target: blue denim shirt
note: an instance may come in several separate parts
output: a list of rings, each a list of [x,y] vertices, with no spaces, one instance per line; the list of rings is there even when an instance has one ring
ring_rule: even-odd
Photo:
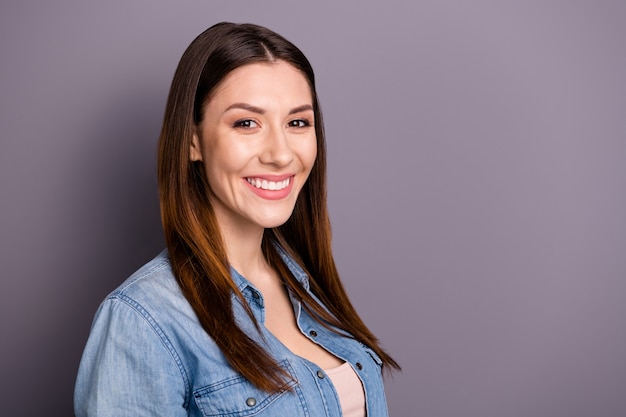
[[[233,295],[233,309],[238,323],[246,333],[267,349],[280,365],[293,377],[292,390],[270,394],[258,389],[230,367],[221,351],[200,325],[194,312],[182,293],[173,275],[165,250],[130,277],[102,303],[96,314],[78,372],[74,399],[76,416],[122,417],[161,416],[174,417],[181,416],[338,417],[342,415],[338,397],[330,379],[317,365],[292,353],[264,327],[264,302],[261,293],[243,276],[231,269],[232,277],[261,326],[262,336],[256,329],[238,298]],[[298,325],[303,334],[341,359],[350,363],[362,382],[365,391],[367,415],[371,417],[387,417],[388,413],[381,374],[381,361],[372,350],[355,340],[329,331],[312,319],[295,299],[291,299]],[[296,278],[309,290],[308,277],[296,263],[281,251],[281,255]]]

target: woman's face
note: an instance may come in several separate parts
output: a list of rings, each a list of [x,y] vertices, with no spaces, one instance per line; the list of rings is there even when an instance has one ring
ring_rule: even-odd
[[[211,192],[209,197],[221,228],[225,231],[249,227],[270,228],[284,224],[292,213],[297,197],[309,174],[316,158],[317,147],[312,97],[310,88],[304,76],[294,67],[282,60],[271,63],[256,63],[239,67],[226,76],[209,98],[204,108],[203,121],[199,124],[191,146],[191,161],[202,161]]]

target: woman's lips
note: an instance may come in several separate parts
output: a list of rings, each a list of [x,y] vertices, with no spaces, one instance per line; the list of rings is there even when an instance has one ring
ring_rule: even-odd
[[[294,175],[290,175],[288,176],[256,177],[246,177],[245,180],[251,190],[257,195],[262,198],[270,200],[279,200],[288,196],[291,191],[293,183]]]

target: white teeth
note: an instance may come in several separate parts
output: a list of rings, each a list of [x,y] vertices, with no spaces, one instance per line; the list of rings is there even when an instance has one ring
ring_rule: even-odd
[[[290,178],[284,179],[286,180],[276,182],[274,181],[269,181],[264,179],[254,178],[246,178],[247,181],[256,188],[260,188],[266,190],[281,190],[285,188],[289,185]]]

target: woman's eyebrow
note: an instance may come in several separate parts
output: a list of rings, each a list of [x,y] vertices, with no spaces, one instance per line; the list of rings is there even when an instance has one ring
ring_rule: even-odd
[[[313,111],[313,107],[309,104],[305,104],[294,108],[289,112],[290,115],[293,114],[305,111]]]
[[[226,112],[232,109],[242,109],[250,111],[256,113],[260,114],[264,114],[265,110],[261,108],[245,103],[235,103],[231,105],[223,112]]]

